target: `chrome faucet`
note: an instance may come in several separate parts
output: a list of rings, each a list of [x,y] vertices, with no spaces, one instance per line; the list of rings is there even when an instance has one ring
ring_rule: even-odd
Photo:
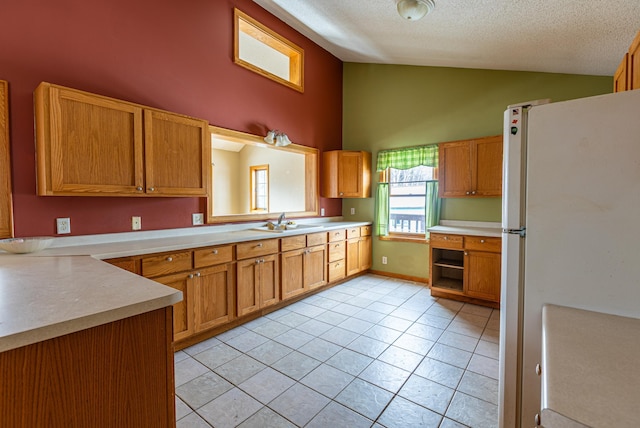
[[[285,213],[284,212],[279,216],[277,225],[280,226],[285,217]]]

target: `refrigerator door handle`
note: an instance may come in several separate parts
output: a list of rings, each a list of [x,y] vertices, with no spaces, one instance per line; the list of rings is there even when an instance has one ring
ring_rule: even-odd
[[[502,231],[503,233],[512,234],[517,234],[524,238],[525,236],[526,238],[526,228],[522,228],[518,229],[503,229]]]

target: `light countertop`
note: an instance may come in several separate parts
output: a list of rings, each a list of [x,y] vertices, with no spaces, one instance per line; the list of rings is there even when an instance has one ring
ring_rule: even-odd
[[[544,305],[543,311],[542,390],[542,425],[549,428],[568,427],[574,428],[587,427],[612,427],[621,428],[638,426],[638,406],[640,402],[640,367],[637,361],[640,354],[640,319],[626,317],[555,305]]]
[[[368,222],[331,221],[318,223],[319,228],[294,230],[283,233],[266,232],[248,229],[247,225],[208,226],[195,228],[62,238],[56,238],[51,248],[33,254],[13,255],[0,251],[0,352],[5,351],[172,305],[182,300],[182,292],[115,267],[101,261],[105,259],[148,254],[263,239],[278,238],[372,224]]]
[[[16,255],[7,255],[0,258],[0,352],[5,351],[125,318],[171,305],[183,299],[181,292],[112,266],[88,256],[68,257],[27,257]]]
[[[370,225],[372,222],[358,222],[332,221],[312,224],[320,227],[309,230],[302,228],[279,233],[254,230],[242,225],[227,228],[220,226],[205,227],[185,229],[186,234],[176,235],[171,235],[158,231],[153,231],[138,233],[127,233],[126,235],[129,239],[122,241],[100,242],[96,243],[85,242],[79,245],[71,245],[56,247],[25,256],[56,256],[89,255],[99,260],[171,251],[263,239],[278,238],[303,234],[319,233],[325,231],[350,227]],[[200,229],[200,233],[191,233]],[[98,235],[95,240],[100,240]]]
[[[497,237],[501,237],[501,224],[493,222],[453,221],[442,220],[440,224],[429,228],[428,231],[434,233],[439,233],[454,234],[476,236]]]

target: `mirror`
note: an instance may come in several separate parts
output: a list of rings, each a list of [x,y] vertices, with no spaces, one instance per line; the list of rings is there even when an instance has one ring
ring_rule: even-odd
[[[276,147],[265,143],[262,136],[210,126],[212,152],[210,193],[208,199],[208,223],[272,219],[284,211],[288,218],[318,215],[318,149],[292,144],[285,147]]]

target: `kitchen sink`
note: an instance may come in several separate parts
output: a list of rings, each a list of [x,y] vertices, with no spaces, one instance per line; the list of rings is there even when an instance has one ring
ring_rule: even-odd
[[[298,224],[292,225],[286,224],[282,225],[285,229],[279,228],[271,229],[267,226],[254,227],[252,230],[262,231],[264,232],[281,233],[297,231],[301,230],[305,231],[318,230],[323,228],[323,225],[305,224]]]

